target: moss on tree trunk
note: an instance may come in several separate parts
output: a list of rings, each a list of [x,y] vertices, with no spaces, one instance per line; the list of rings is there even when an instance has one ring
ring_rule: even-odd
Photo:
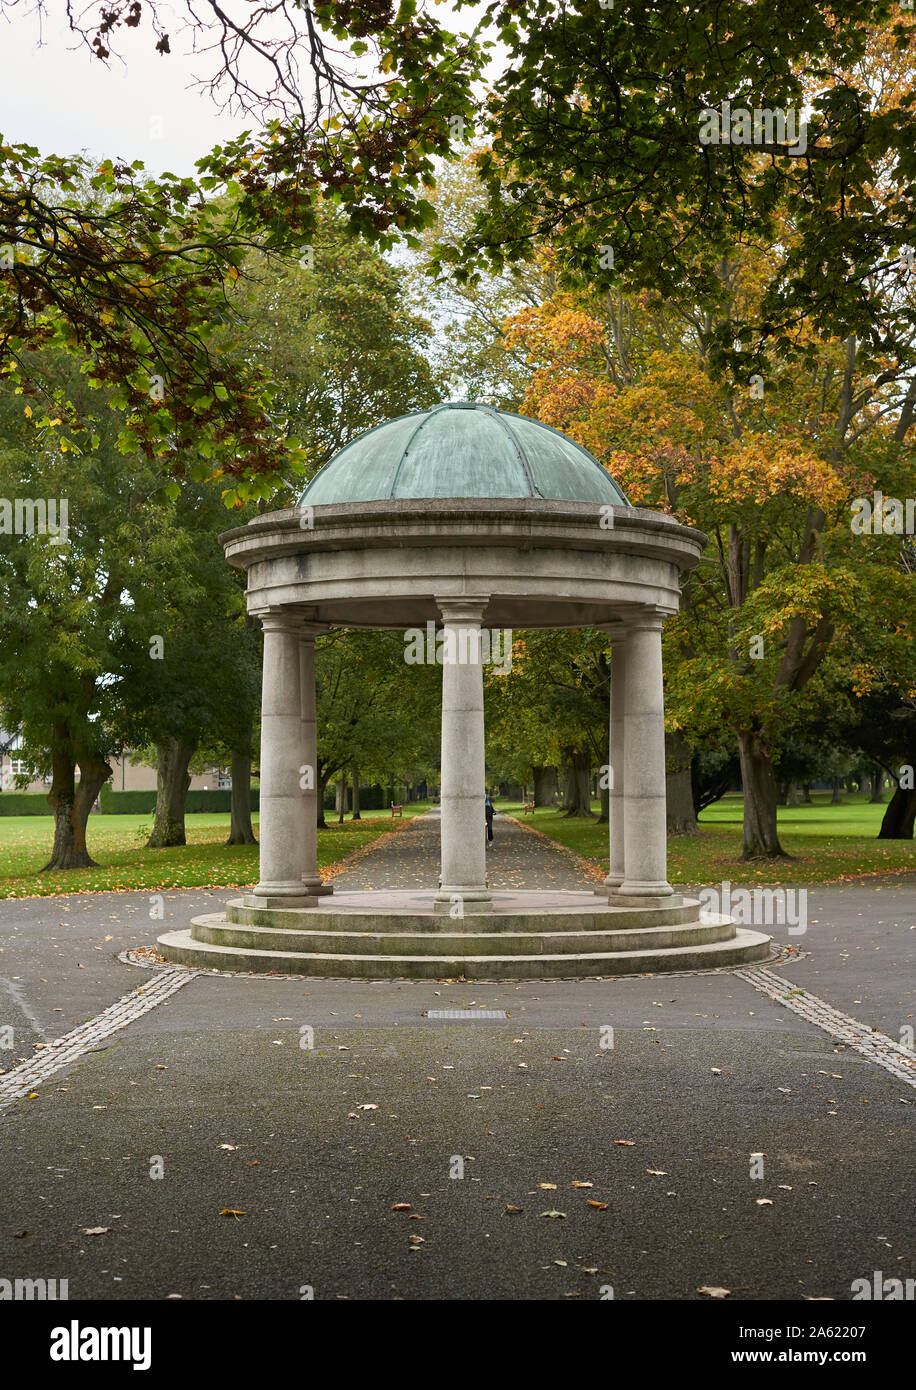
[[[189,765],[195,746],[178,737],[170,736],[156,742],[157,760],[157,799],[153,828],[147,844],[147,848],[165,848],[186,844],[185,819],[185,801],[190,782]]]
[[[251,759],[247,750],[233,752],[231,760],[231,782],[230,831],[227,844],[250,844],[255,843],[251,817],[251,795],[250,791]]]
[[[568,770],[566,801],[564,808],[567,818],[592,818],[590,786],[591,759],[588,750],[570,750],[567,756]]]
[[[777,826],[777,787],[770,755],[758,732],[743,731],[738,734],[739,754],[744,797],[743,842],[742,859],[789,857],[780,844]]]
[[[895,789],[890,801],[886,807],[879,832],[878,838],[905,840],[913,839],[916,822],[916,790],[905,789],[898,785]]]
[[[85,867],[96,867],[96,863],[88,853],[86,842],[86,828],[89,814],[101,788],[111,775],[111,768],[107,763],[86,753],[79,757],[80,778],[78,783],[75,778],[76,761],[72,753],[62,750],[52,753],[52,787],[47,800],[55,816],[55,832],[51,856],[40,872]]]
[[[694,803],[691,771],[694,752],[680,731],[676,730],[665,734],[666,790],[666,823],[667,833],[673,835],[689,834],[696,835],[699,831]]]

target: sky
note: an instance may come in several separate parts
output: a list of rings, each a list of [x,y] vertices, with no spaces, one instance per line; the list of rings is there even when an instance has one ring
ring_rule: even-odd
[[[118,44],[127,64],[112,56],[107,66],[91,55],[70,32],[64,18],[62,0],[46,0],[51,16],[40,27],[37,17],[18,4],[0,17],[0,134],[6,143],[32,143],[44,153],[67,155],[84,151],[93,157],[143,161],[152,173],[192,174],[194,162],[215,145],[255,124],[251,119],[220,112],[209,94],[195,89],[194,77],[208,75],[215,61],[210,55],[190,53],[189,37],[180,35],[180,25],[170,26],[171,55],[156,54],[150,29],[120,30]],[[449,21],[450,7],[446,2],[433,10],[440,22],[465,31],[472,23],[476,9]]]
[[[250,122],[220,114],[209,95],[193,90],[193,72],[205,72],[209,59],[177,51],[167,56],[156,54],[150,32],[127,31],[120,43],[129,61],[126,66],[113,57],[107,66],[91,55],[68,30],[58,1],[50,6],[56,17],[39,29],[38,19],[18,7],[0,19],[0,132],[7,143],[30,142],[46,153],[69,154],[85,151],[94,157],[141,159],[152,172],[192,173],[194,161],[225,138],[246,128]]]

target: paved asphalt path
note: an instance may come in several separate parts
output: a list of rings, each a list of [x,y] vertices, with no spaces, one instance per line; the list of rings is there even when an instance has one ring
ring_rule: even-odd
[[[0,1113],[0,1277],[69,1278],[71,1298],[299,1299],[308,1286],[316,1299],[598,1299],[612,1285],[616,1299],[697,1299],[703,1285],[730,1288],[732,1300],[849,1298],[852,1279],[915,1276],[912,1089],[728,972],[714,974],[550,983],[356,982],[200,974],[173,996]],[[0,1025],[14,1025],[15,1046],[0,1056],[7,1068],[152,977],[116,957],[223,901],[218,893],[170,892],[164,921],[151,919],[148,894],[99,894],[0,903]],[[788,981],[897,1039],[915,1021],[916,880],[902,877],[810,889],[807,935],[783,938],[802,954],[777,970]],[[494,886],[585,887],[575,860],[501,820],[489,861]],[[338,889],[435,883],[435,824],[430,820],[408,828],[335,880]],[[428,1008],[505,1009],[506,1021],[441,1024],[425,1017]],[[764,1179],[750,1179],[751,1153],[764,1153]],[[314,1049],[299,1046],[305,1025],[314,1030]],[[614,1049],[599,1046],[605,1027],[614,1027]]]

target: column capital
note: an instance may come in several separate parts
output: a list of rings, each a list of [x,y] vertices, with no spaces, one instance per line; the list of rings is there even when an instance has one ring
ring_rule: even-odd
[[[444,624],[467,622],[465,623],[480,623],[490,600],[490,595],[473,595],[434,596]]]
[[[279,632],[285,632],[298,635],[302,631],[303,621],[299,615],[282,608],[258,610],[252,615],[259,618],[264,631]]]
[[[657,605],[644,605],[627,615],[625,626],[628,632],[639,630],[661,631],[663,625],[666,620],[676,614],[677,610]]]
[[[597,625],[599,629],[606,634],[612,643],[618,643],[624,641],[628,635],[629,627],[627,622],[623,619],[615,619],[615,620]]]

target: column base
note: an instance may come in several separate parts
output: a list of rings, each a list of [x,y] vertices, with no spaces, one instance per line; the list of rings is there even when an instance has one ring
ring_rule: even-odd
[[[622,875],[618,875],[612,876],[610,875],[594,888],[594,893],[598,895],[615,895],[619,892],[620,887],[624,880]]]
[[[318,877],[311,879],[303,879],[303,891],[311,895],[315,895],[322,896],[332,894],[334,890],[332,883],[325,883]]]
[[[438,913],[448,913],[454,906],[456,900],[475,908],[486,910],[493,902],[488,888],[477,886],[459,886],[440,886],[433,903],[433,910]]]
[[[665,881],[640,881],[624,880],[616,890],[615,896],[640,899],[655,898],[665,898],[673,895],[674,891],[670,884]]]
[[[258,884],[251,894],[246,895],[243,899],[245,906],[257,908],[300,908],[317,906],[319,900],[317,895],[311,891],[301,882]]]

